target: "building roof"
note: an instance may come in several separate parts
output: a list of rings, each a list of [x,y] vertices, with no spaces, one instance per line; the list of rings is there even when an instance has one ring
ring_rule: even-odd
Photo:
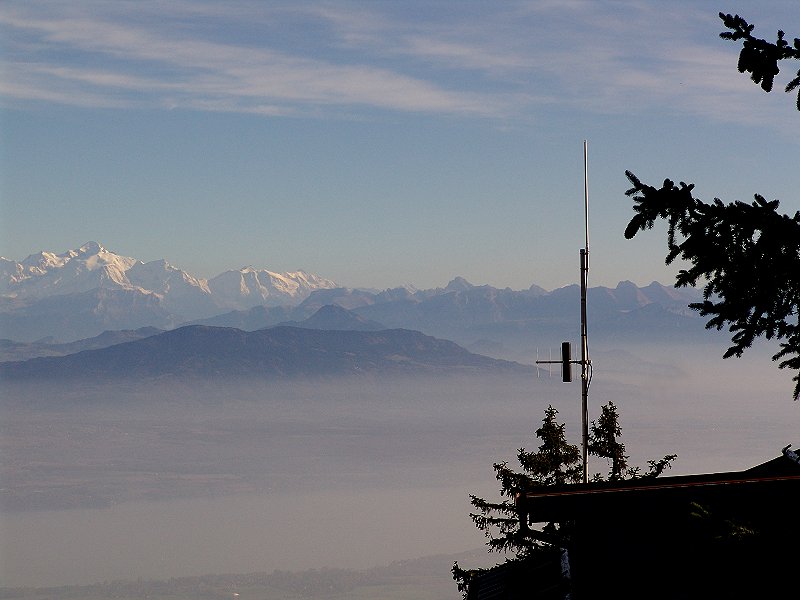
[[[612,482],[605,481],[544,488],[517,495],[516,503],[529,522],[559,522],[592,516],[601,513],[625,511],[648,511],[687,501],[699,503],[725,504],[732,508],[743,505],[750,511],[758,511],[773,502],[788,498],[792,494],[800,494],[800,457],[787,446],[777,458],[743,471],[654,478],[642,478]]]

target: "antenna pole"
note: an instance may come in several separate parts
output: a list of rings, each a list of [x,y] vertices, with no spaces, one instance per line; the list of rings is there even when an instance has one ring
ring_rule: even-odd
[[[589,228],[588,219],[589,215],[588,181],[588,142],[584,139],[584,200],[585,232],[585,252],[587,261],[585,266],[587,273],[589,266],[588,262],[589,248]]]
[[[581,305],[581,357],[579,361],[571,359],[570,342],[562,342],[561,361],[552,361],[552,354],[549,361],[538,361],[538,350],[536,364],[547,364],[560,363],[562,367],[562,382],[572,382],[571,365],[579,363],[581,367],[582,392],[581,398],[582,434],[582,455],[583,469],[582,478],[584,483],[588,483],[588,391],[591,378],[591,362],[588,351],[587,330],[587,296],[589,261],[588,197],[588,156],[587,141],[584,139],[584,193],[585,215],[585,247],[580,250],[580,283]]]
[[[581,292],[581,375],[582,389],[581,403],[582,421],[582,447],[583,469],[583,482],[588,483],[588,394],[590,371],[589,372],[590,362],[588,354],[587,327],[587,303],[586,299],[588,282],[589,258],[588,200],[588,143],[584,139],[584,192],[585,214],[585,247],[580,250]]]

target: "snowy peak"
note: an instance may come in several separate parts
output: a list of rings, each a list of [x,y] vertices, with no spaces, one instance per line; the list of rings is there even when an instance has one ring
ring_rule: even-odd
[[[79,248],[77,251],[80,254],[84,254],[93,255],[98,254],[102,252],[106,252],[105,248],[97,242],[93,241],[89,241]]]
[[[259,305],[299,304],[314,290],[338,287],[334,282],[303,271],[280,273],[248,267],[223,273],[210,280],[197,278],[161,259],[147,263],[109,251],[98,242],[90,241],[77,248],[59,254],[43,251],[31,255],[19,262],[0,258],[0,295],[29,303],[55,296],[80,294],[97,289],[131,290],[141,293],[158,295],[163,307],[178,317],[188,319],[204,318],[225,310],[243,310]]]
[[[43,251],[30,255],[21,262],[4,266],[0,283],[0,294],[20,298],[38,298],[55,295],[80,293],[99,288],[114,288],[129,289],[131,285],[125,274],[130,267],[137,262],[135,259],[118,255],[108,251],[96,242],[88,242],[76,250],[70,250],[62,254]]]
[[[319,289],[333,289],[339,286],[333,281],[301,271],[282,273],[277,273],[266,270],[257,270],[252,267],[246,267],[236,271],[227,271],[209,280],[208,287],[220,307],[235,310],[243,310],[259,305],[276,306],[286,304],[297,304],[309,296],[312,291]]]
[[[302,287],[317,289],[332,289],[340,286],[332,281],[299,269],[298,271],[293,272],[289,272],[283,275],[295,281]]]
[[[23,268],[23,270],[33,274],[37,273],[42,274],[50,268],[55,268],[62,267],[68,259],[69,261],[70,256],[59,255],[49,252],[42,251],[38,253],[30,255],[19,263]]]
[[[138,261],[125,273],[132,285],[164,294],[183,289],[189,288],[196,289],[205,294],[210,294],[206,280],[198,279],[183,271],[173,266],[163,259],[145,263]]]
[[[207,317],[219,312],[207,284],[206,280],[196,278],[184,271],[173,266],[163,259],[144,263],[138,260],[126,273],[128,279],[132,285],[139,289],[148,290],[160,296],[163,300],[164,307],[172,313],[184,319]]]
[[[73,259],[82,257],[89,258],[99,255],[105,255],[104,258],[108,259],[110,254],[101,245],[96,242],[88,242],[76,250],[69,250],[61,254],[56,254],[52,252],[42,251],[30,255],[17,264],[21,266],[20,273],[22,277],[31,276],[44,275],[50,270],[62,268]],[[96,265],[98,261],[93,261],[92,264]]]

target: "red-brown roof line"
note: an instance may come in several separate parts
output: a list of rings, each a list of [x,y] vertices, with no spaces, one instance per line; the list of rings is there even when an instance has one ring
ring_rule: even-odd
[[[568,489],[557,491],[528,492],[523,495],[527,498],[542,498],[611,493],[634,491],[656,491],[668,489],[676,489],[698,487],[705,487],[729,485],[733,484],[762,483],[774,481],[800,480],[800,475],[786,475],[782,476],[758,477],[693,481],[674,481],[656,482],[652,485],[624,486],[609,487],[589,489],[585,488],[579,489]],[[516,497],[521,498],[522,494]]]

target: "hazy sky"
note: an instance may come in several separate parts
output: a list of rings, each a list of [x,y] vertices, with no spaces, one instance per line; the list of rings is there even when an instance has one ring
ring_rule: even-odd
[[[794,72],[785,68],[769,96],[736,71],[737,45],[720,39],[719,11],[737,12],[756,25],[755,33],[773,40],[778,27],[800,37],[800,13],[796,0],[751,2],[536,1],[530,2],[292,2],[57,2],[8,0],[0,4],[2,158],[0,255],[18,260],[41,249],[62,252],[94,239],[117,253],[145,260],[163,258],[199,277],[247,265],[281,271],[303,268],[351,286],[442,285],[457,274],[475,283],[524,288],[534,282],[548,289],[575,282],[583,236],[582,141],[588,138],[592,284],[669,282],[674,269],[665,270],[663,231],[626,242],[622,234],[631,214],[625,169],[658,186],[665,177],[695,183],[698,197],[749,200],[755,192],[781,200],[785,212],[800,210],[798,154],[800,119],[792,97],[781,91]]]

